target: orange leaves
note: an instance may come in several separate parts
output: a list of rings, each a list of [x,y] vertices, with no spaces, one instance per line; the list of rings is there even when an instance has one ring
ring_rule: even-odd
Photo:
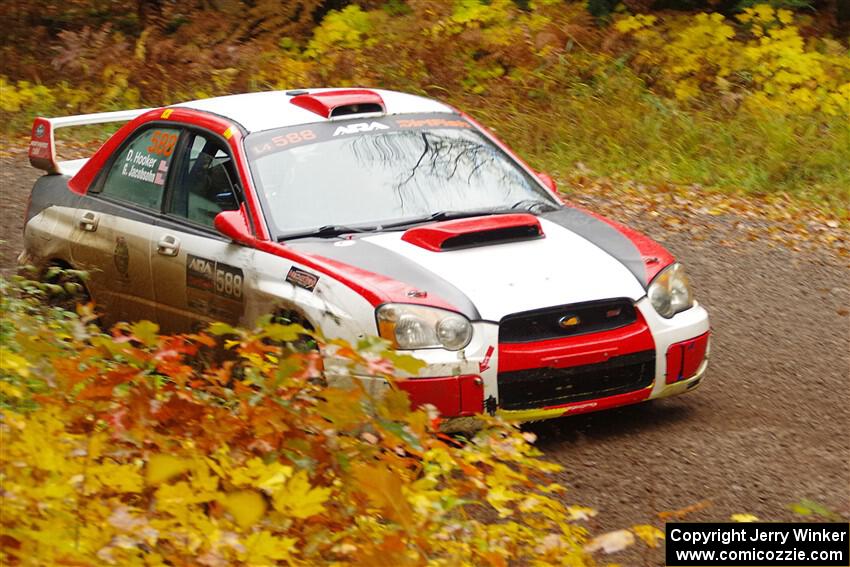
[[[393,473],[385,467],[373,465],[358,465],[353,470],[353,475],[358,487],[366,496],[373,506],[379,509],[386,518],[395,522],[411,532],[415,529],[416,522],[412,508],[406,499],[402,490],[402,480],[398,475]]]
[[[253,332],[217,324],[207,334],[163,337],[152,324],[119,325],[112,334],[75,334],[55,323],[64,349],[33,349],[0,331],[4,352],[26,353],[27,375],[7,368],[3,384],[17,391],[0,421],[4,450],[0,454],[0,473],[4,480],[4,513],[0,519],[2,558],[33,558],[40,564],[185,564],[224,565],[242,562],[251,565],[344,563],[422,565],[428,561],[453,565],[459,557],[500,565],[519,555],[548,564],[583,564],[583,555],[562,555],[562,544],[579,551],[586,536],[552,495],[556,489],[544,472],[554,466],[538,461],[520,433],[494,420],[471,444],[436,433],[426,412],[410,412],[404,393],[383,387],[367,390],[354,381],[341,388],[322,387],[303,372],[314,365],[315,353],[304,353],[286,342],[302,329],[273,326]],[[338,341],[318,347],[336,349],[335,369],[350,376],[369,366],[388,373],[396,361],[415,372],[416,363],[385,351],[382,341],[367,341],[355,348]],[[25,302],[8,313],[20,328],[36,327],[37,306]],[[522,518],[524,523],[492,523],[494,507]],[[549,535],[559,545],[535,546]]]
[[[658,513],[659,519],[665,522],[673,520],[681,520],[690,514],[703,510],[712,506],[713,502],[710,500],[703,500],[687,506],[678,510],[668,511]]]
[[[134,368],[122,368],[111,371],[101,378],[99,375],[92,374],[92,379],[89,385],[77,394],[78,399],[85,400],[107,400],[112,398],[113,394],[113,389],[117,386],[129,382],[138,375],[138,370]]]

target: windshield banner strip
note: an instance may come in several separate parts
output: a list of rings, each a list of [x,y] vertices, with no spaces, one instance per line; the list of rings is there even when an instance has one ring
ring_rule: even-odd
[[[474,130],[473,126],[459,115],[444,113],[429,113],[427,114],[403,114],[342,121],[333,121],[314,123],[278,129],[251,134],[246,140],[247,151],[251,158],[257,158],[296,147],[345,137],[354,134],[367,134],[426,128],[442,128]]]

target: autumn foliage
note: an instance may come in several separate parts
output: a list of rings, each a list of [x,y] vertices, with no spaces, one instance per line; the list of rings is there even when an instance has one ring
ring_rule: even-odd
[[[529,564],[584,565],[593,563],[583,547],[588,534],[579,521],[593,511],[561,504],[556,495],[564,490],[548,477],[559,468],[544,461],[518,430],[493,420],[467,441],[440,434],[426,411],[410,411],[407,398],[396,390],[374,399],[359,387],[329,389],[315,381],[316,354],[297,348],[304,329],[265,322],[257,331],[238,330],[219,324],[195,335],[162,336],[152,322],[118,325],[107,335],[97,329],[83,308],[81,316],[40,305],[44,288],[2,282],[4,319],[0,325],[0,477],[3,489],[0,555],[4,564],[128,565],[325,564],[401,565],[506,565],[518,557]],[[383,342],[365,342],[357,348],[316,338],[353,372],[368,366],[374,372],[418,363],[385,352]],[[658,530],[645,525],[634,532],[653,542]]]
[[[819,0],[809,5],[795,0],[654,2],[648,1],[579,0],[393,0],[386,2],[301,0],[293,2],[226,0],[215,2],[154,0],[120,3],[85,0],[0,0],[11,16],[0,60],[0,118],[3,134],[28,134],[34,115],[55,116],[162,105],[206,97],[252,91],[317,86],[362,86],[392,88],[436,97],[464,109],[509,141],[533,166],[564,180],[578,173],[593,179],[622,178],[656,186],[685,185],[701,192],[714,189],[761,194],[792,194],[827,204],[841,216],[850,197],[850,57],[845,30],[847,18]]]

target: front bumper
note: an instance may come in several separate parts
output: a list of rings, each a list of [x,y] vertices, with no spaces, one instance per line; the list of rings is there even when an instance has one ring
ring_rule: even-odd
[[[500,347],[498,340],[498,324],[476,321],[473,341],[464,351],[452,352],[437,349],[407,352],[427,363],[418,375],[400,383],[400,387],[408,392],[414,405],[430,404],[436,406],[444,418],[470,417],[480,413],[494,413],[513,421],[533,421],[608,409],[689,392],[702,382],[708,363],[707,347],[703,359],[689,366],[669,354],[682,345],[690,345],[710,332],[707,312],[698,305],[669,319],[663,319],[655,313],[647,300],[643,299],[636,304],[645,325],[643,338],[630,337],[631,347],[621,342],[617,333],[579,336],[576,341],[551,341],[542,345],[540,360],[528,360],[537,356],[534,349],[520,353],[521,362],[536,368],[557,367],[596,363],[609,357],[627,353],[629,348],[644,351],[648,348],[655,351],[654,373],[638,389],[576,400],[556,405],[511,409],[501,409],[504,404],[499,395],[499,372],[511,372],[517,359],[516,353]],[[374,387],[387,387],[385,381],[365,378]],[[672,366],[669,374],[667,366],[672,359],[677,366],[678,374]],[[554,351],[550,347],[553,343],[557,346]],[[687,367],[685,376],[680,372]]]
[[[699,386],[706,372],[709,358],[705,358],[696,374],[689,378],[675,383],[666,385],[656,392],[652,386],[633,392],[554,407],[514,411],[506,410],[499,410],[498,415],[510,421],[522,422],[543,420],[609,409],[638,403],[649,400],[679,395],[691,391]]]

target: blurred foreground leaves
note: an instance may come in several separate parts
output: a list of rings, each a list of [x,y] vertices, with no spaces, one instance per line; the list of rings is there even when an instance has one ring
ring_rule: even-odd
[[[560,467],[540,460],[540,454],[515,428],[489,418],[481,431],[469,439],[451,438],[435,429],[436,419],[423,410],[410,411],[406,396],[395,389],[376,399],[353,383],[352,390],[329,389],[311,380],[316,354],[290,348],[284,340],[305,330],[268,323],[253,331],[215,326],[209,332],[172,336],[159,335],[153,323],[122,324],[105,334],[92,324],[93,314],[83,306],[79,316],[41,305],[45,297],[39,287],[0,281],[4,317],[0,326],[0,419],[3,514],[0,523],[0,555],[4,564],[223,565],[316,564],[505,565],[516,559],[547,565],[593,565],[584,547],[587,529],[552,494],[563,490],[548,477]],[[376,342],[356,349],[314,337],[356,374],[382,353]],[[413,370],[417,366],[396,356],[395,360]]]

